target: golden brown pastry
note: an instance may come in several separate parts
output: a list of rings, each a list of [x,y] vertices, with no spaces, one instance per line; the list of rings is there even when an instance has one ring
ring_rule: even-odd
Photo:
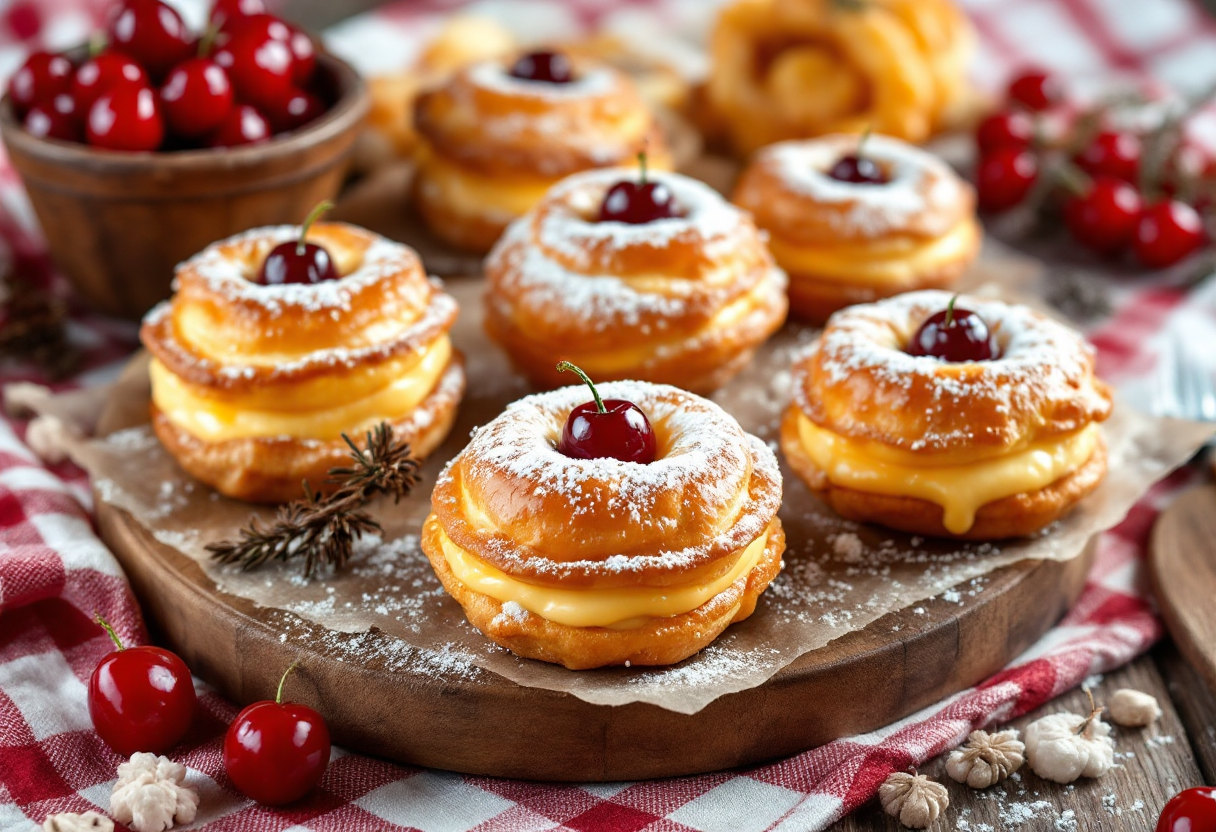
[[[777,143],[759,151],[741,176],[732,200],[753,214],[758,225],[770,234],[769,249],[788,275],[791,314],[820,324],[838,309],[917,289],[946,287],[954,283],[978,255],[983,232],[975,216],[975,191],[941,160],[904,142],[885,136],[834,135],[817,139]],[[861,164],[882,181],[844,181],[831,175],[840,163],[851,173]]]
[[[612,167],[631,161],[642,149],[647,151],[653,168],[664,169],[671,165],[664,139],[652,115],[626,76],[605,65],[575,60],[572,80],[562,83],[511,76],[512,62],[481,62],[458,71],[447,83],[417,98],[414,121],[421,138],[413,196],[422,219],[435,235],[455,246],[478,252],[488,251],[509,222],[529,211],[553,184],[570,174],[593,168]]]
[[[771,450],[713,403],[673,387],[636,382],[600,384],[603,398],[632,401],[648,418],[656,441],[657,459],[648,463],[605,458],[576,460],[558,450],[558,438],[572,410],[591,399],[585,387],[570,387],[521,399],[480,430],[440,476],[432,497],[433,512],[424,525],[422,547],[446,590],[463,606],[470,622],[492,640],[519,655],[581,669],[613,665],[663,665],[678,662],[708,645],[730,624],[750,616],[761,593],[780,570],[785,535],[776,513],[781,501],[781,477]]]
[[[1031,535],[1067,513],[1099,485],[1106,472],[1106,451],[1099,423],[1110,416],[1113,401],[1108,387],[1094,376],[1094,352],[1076,332],[1025,307],[961,296],[950,314],[975,313],[995,343],[995,359],[954,362],[906,352],[924,322],[946,309],[952,295],[938,291],[922,291],[844,310],[833,316],[820,338],[794,367],[794,400],[782,424],[781,447],[791,467],[821,499],[847,519],[878,523],[910,533],[982,540]]]
[[[536,208],[512,224],[486,260],[486,330],[537,387],[555,387],[568,381],[553,369],[558,358],[571,360],[597,379],[633,379],[674,384],[704,394],[722,385],[750,360],[758,346],[782,326],[787,310],[784,275],[776,266],[751,218],[697,180],[673,173],[653,174],[651,181],[667,188],[682,215],[639,224],[598,220],[605,194],[619,182],[636,182],[637,170],[616,169],[576,174],[553,188]]]
[[[707,100],[737,153],[745,155],[774,141],[869,129],[918,143],[949,122],[965,101],[965,74],[974,38],[965,15],[948,0],[736,0],[720,11],[710,40],[711,70],[705,91]]]
[[[348,224],[328,223],[311,226],[306,239],[326,248],[340,277],[313,284],[264,285],[254,281],[273,246],[296,239],[301,229],[291,226],[260,228],[214,244],[178,267],[172,299],[155,307],[144,319],[140,338],[151,353],[152,423],[158,438],[188,472],[229,497],[260,502],[280,502],[301,497],[301,480],[323,490],[329,468],[349,462],[349,451],[340,434],[355,435],[385,420],[420,459],[432,451],[448,433],[465,386],[462,360],[447,336],[457,314],[457,303],[426,275],[416,254],[409,248]]]

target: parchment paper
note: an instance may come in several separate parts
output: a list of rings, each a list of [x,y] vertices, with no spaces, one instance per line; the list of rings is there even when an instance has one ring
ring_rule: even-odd
[[[74,456],[90,471],[102,499],[130,512],[161,541],[196,559],[221,591],[308,619],[333,631],[327,646],[339,645],[356,659],[371,626],[399,641],[401,671],[467,678],[484,668],[522,685],[568,692],[589,702],[610,705],[644,701],[681,713],[695,713],[719,696],[759,685],[796,658],[885,615],[938,595],[948,602],[968,604],[992,571],[1025,559],[1067,559],[1079,555],[1093,534],[1117,524],[1145,489],[1191,456],[1216,426],[1151,418],[1120,406],[1106,426],[1111,471],[1102,487],[1069,516],[1034,539],[996,544],[962,545],[922,539],[843,521],[814,499],[794,474],[785,469],[785,499],[781,514],[788,540],[784,571],[765,593],[753,617],[728,629],[712,646],[679,665],[664,669],[621,668],[578,672],[517,657],[489,642],[464,621],[462,611],[443,591],[418,547],[418,532],[429,509],[429,492],[443,463],[463,447],[472,427],[487,421],[528,390],[481,331],[480,280],[450,281],[462,311],[452,337],[469,359],[469,391],[450,439],[423,468],[423,484],[405,502],[376,507],[386,530],[385,539],[365,541],[348,570],[309,581],[299,578],[300,564],[270,565],[249,573],[211,563],[203,548],[207,542],[234,538],[254,510],[269,517],[270,511],[223,498],[184,474],[146,426],[146,375],[134,370],[112,395],[133,427],[77,447]],[[791,360],[817,333],[792,323],[767,345],[749,368],[715,398],[747,428],[775,446],[780,416],[789,398]],[[978,267],[970,279],[1017,284],[1026,268],[999,261]],[[293,639],[290,615],[284,617],[283,641]]]

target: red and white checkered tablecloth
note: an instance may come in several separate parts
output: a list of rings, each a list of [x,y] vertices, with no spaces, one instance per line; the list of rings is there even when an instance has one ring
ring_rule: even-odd
[[[428,832],[568,830],[614,832],[818,830],[870,799],[887,773],[920,763],[961,742],[970,730],[1028,712],[1088,677],[1128,662],[1162,634],[1140,580],[1148,532],[1159,509],[1196,473],[1183,470],[1155,488],[1119,527],[1101,537],[1095,566],[1078,606],[1033,649],[991,680],[890,727],[759,767],[681,779],[617,784],[557,785],[474,777],[398,765],[338,751],[319,789],[287,810],[268,810],[243,800],[226,778],[221,761],[222,735],[237,709],[198,681],[201,707],[190,734],[171,756],[189,768],[188,782],[202,795],[196,828],[234,830],[420,829]],[[93,533],[83,474],[68,463],[47,467],[24,444],[25,423],[0,417],[0,830],[33,830],[52,812],[107,811],[118,758],[92,732],[85,700],[87,678],[111,643],[90,621],[93,610],[107,617],[129,644],[147,639],[137,605],[117,563]],[[995,85],[1013,68],[1032,60],[1074,78],[1152,77],[1182,89],[1200,89],[1216,77],[1216,25],[1188,0],[965,0],[983,42],[974,72],[981,83]],[[1102,373],[1127,390],[1152,390],[1154,344],[1171,332],[1215,354],[1216,290],[1188,293],[1135,280],[1116,291],[1116,311],[1090,334],[1099,349]],[[709,12],[703,0],[478,0],[469,5],[539,39],[595,25],[664,36],[665,48],[694,62]],[[401,0],[331,31],[329,44],[370,71],[405,63],[444,12],[465,4],[460,0]],[[0,0],[0,77],[13,70],[30,46],[63,47],[79,41],[108,6],[107,0]],[[15,175],[0,155],[0,232],[24,269],[57,286]],[[88,352],[86,371],[74,384],[94,384],[108,378],[134,345],[134,327],[76,313],[71,334]],[[3,366],[0,381],[37,378],[29,367]],[[188,19],[199,20],[206,4],[200,0],[178,0]]]

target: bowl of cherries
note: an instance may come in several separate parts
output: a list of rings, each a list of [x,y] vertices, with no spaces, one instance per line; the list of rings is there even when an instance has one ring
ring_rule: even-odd
[[[310,35],[265,11],[262,0],[214,0],[205,32],[190,32],[176,11],[161,0],[117,0],[105,28],[87,47],[64,54],[35,53],[16,71],[0,104],[0,135],[25,186],[55,262],[90,306],[110,314],[136,319],[168,294],[175,265],[213,242],[252,227],[300,222],[301,207],[315,204],[336,194],[370,102],[364,82],[348,64],[319,50]]]

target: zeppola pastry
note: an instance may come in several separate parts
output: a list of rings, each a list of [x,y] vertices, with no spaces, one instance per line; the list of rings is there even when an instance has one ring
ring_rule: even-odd
[[[752,220],[704,184],[678,174],[664,173],[651,176],[622,168],[574,175],[553,188],[535,209],[512,224],[486,260],[486,329],[507,352],[515,365],[539,387],[554,387],[564,382],[553,366],[555,357],[569,358],[598,379],[633,379],[674,384],[699,393],[712,391],[740,370],[763,342],[783,324],[787,309],[784,274],[776,266]]]
[[[1112,413],[1112,394],[1094,374],[1094,353],[1080,335],[1026,307],[924,291],[847,309],[833,316],[819,339],[794,368],[794,401],[783,420],[780,444],[789,464],[819,497],[847,519],[874,522],[911,533],[983,540],[1031,535],[1065,514],[1101,483],[1108,465],[1100,424]]]
[[[917,143],[956,120],[967,99],[966,71],[974,37],[965,15],[948,0],[737,0],[720,11],[710,41],[711,66],[705,94],[714,117],[738,153],[745,155],[774,141],[869,129]]]
[[[983,234],[975,215],[975,191],[937,157],[887,136],[835,135],[818,139],[777,143],[761,150],[745,170],[736,187],[732,201],[754,214],[756,223],[770,235],[769,248],[788,276],[791,314],[820,324],[837,309],[917,289],[947,287],[956,281],[977,256]]]
[[[781,501],[782,480],[771,450],[713,403],[673,387],[636,382],[602,384],[593,402],[584,387],[570,387],[521,399],[480,430],[438,478],[421,544],[446,590],[462,605],[470,622],[492,640],[519,655],[581,669],[613,665],[664,665],[678,662],[708,645],[730,624],[750,616],[761,593],[780,570],[785,535],[776,514]]]
[[[301,480],[323,490],[329,468],[348,463],[350,450],[342,439],[386,420],[420,459],[436,448],[450,429],[464,386],[462,360],[447,336],[457,314],[457,303],[426,275],[413,250],[352,225],[328,223],[302,227],[262,227],[214,244],[178,267],[172,299],[155,307],[144,319],[140,338],[151,353],[152,425],[161,442],[188,472],[229,497],[260,502],[279,502],[301,497]]]
[[[536,52],[519,57],[515,62],[485,61],[458,70],[445,84],[418,97],[415,108],[415,125],[421,137],[413,199],[424,222],[438,238],[471,251],[487,252],[509,222],[531,209],[554,183],[571,174],[588,169],[620,165],[648,147],[654,167],[671,167],[664,139],[650,111],[625,75],[605,65],[574,60],[559,52]]]

